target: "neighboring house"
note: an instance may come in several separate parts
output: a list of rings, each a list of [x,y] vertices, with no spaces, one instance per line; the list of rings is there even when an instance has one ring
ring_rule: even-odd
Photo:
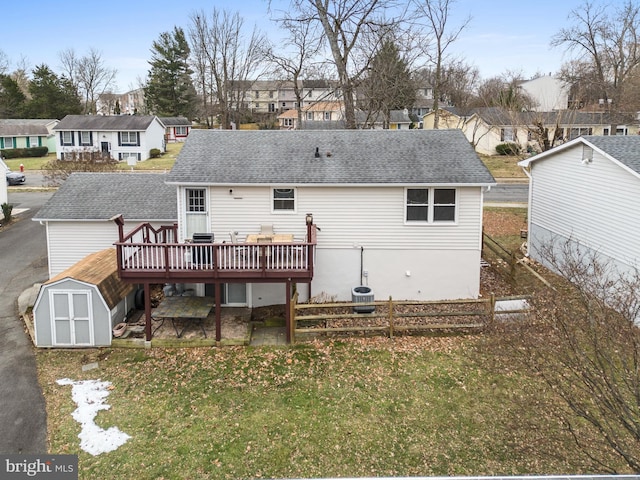
[[[342,102],[334,102],[323,101],[307,105],[302,108],[302,129],[316,129],[315,125],[319,125],[322,128],[332,128],[332,126],[343,120],[343,112],[344,106]],[[295,130],[299,129],[298,122],[298,113],[297,109],[292,109],[281,114],[277,117],[279,124],[281,130]]]
[[[383,114],[379,112],[374,114],[366,114],[368,113],[360,110],[356,110],[356,121],[359,129],[379,129],[402,130],[406,130],[414,128],[415,124],[410,118],[408,110],[404,110],[390,110],[389,115],[388,123]]]
[[[620,272],[629,272],[640,267],[640,207],[640,136],[585,136],[573,140],[553,149],[520,162],[530,177],[529,209],[528,218],[528,253],[533,259],[551,267],[542,252],[552,244],[557,252],[559,246],[567,242],[593,254],[597,254],[603,261],[612,262]]]
[[[531,107],[533,111],[543,112],[547,112],[565,110],[569,108],[569,99],[570,85],[558,78],[551,75],[545,75],[526,81],[521,82],[518,86],[534,103]]]
[[[159,119],[165,127],[165,139],[166,143],[184,142],[192,128],[191,122],[185,117],[159,117]]]
[[[54,132],[54,128],[58,124],[58,120],[54,119],[0,119],[0,152],[5,149],[39,147],[47,147],[50,154],[56,151],[56,140]]]
[[[89,254],[112,246],[118,238],[118,230],[109,220],[120,213],[126,217],[126,228],[133,228],[141,222],[151,222],[156,226],[177,221],[175,188],[165,185],[166,175],[151,173],[72,173],[58,190],[36,214],[34,220],[44,224],[46,231],[49,275],[49,279],[69,268]]]
[[[129,310],[135,306],[135,290],[133,285],[123,282],[118,276],[116,253],[115,248],[109,248],[89,255],[68,269],[43,284],[40,289],[33,308],[35,343],[36,347],[98,347],[111,345],[113,327],[124,321]]]
[[[144,88],[139,88],[127,92],[123,94],[106,93],[100,94],[96,103],[96,110],[99,115],[134,115],[139,114],[145,111],[144,92]]]
[[[150,150],[155,149],[165,152],[165,127],[156,116],[120,115],[109,116],[91,115],[66,115],[54,129],[56,133],[57,143],[56,153],[59,160],[67,160],[84,157],[88,155],[102,155],[120,161],[125,161],[131,165],[150,158]]]
[[[380,298],[427,300],[473,298],[479,296],[483,192],[496,182],[460,131],[367,131],[357,130],[312,131],[223,131],[193,130],[166,180],[176,190],[178,223],[174,231],[177,243],[168,244],[153,239],[155,230],[143,225],[131,231],[123,228],[118,247],[122,280],[145,284],[164,282],[192,284],[197,295],[212,295],[217,299],[216,314],[219,326],[219,305],[255,306],[288,303],[295,283],[301,302],[315,296],[350,301],[353,288],[365,284]],[[118,224],[129,220],[125,212]]]
[[[555,146],[583,135],[610,135],[615,130],[616,135],[634,134],[638,130],[637,121],[628,115],[599,112],[594,113],[572,110],[566,110],[554,112],[512,112],[496,107],[479,108],[466,110],[450,107],[440,109],[439,128],[460,128],[478,153],[486,155],[496,155],[496,145],[504,143],[515,143],[523,150],[541,151],[545,149],[540,144],[541,137],[536,136],[539,124],[547,130],[547,140],[552,140],[553,135],[557,132]],[[433,129],[435,112],[431,112],[423,117],[423,129]]]

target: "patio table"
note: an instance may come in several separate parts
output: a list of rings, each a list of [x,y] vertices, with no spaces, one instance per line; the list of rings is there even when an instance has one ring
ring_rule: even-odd
[[[178,338],[182,337],[183,333],[190,324],[199,325],[206,339],[207,335],[204,326],[204,321],[208,316],[215,303],[214,297],[184,296],[169,296],[164,298],[158,306],[152,313],[152,317],[163,320],[167,318],[171,319],[175,331]],[[183,320],[182,329],[179,331],[175,321]]]

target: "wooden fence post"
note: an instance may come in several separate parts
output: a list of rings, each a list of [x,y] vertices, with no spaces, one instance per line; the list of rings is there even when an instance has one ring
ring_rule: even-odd
[[[290,310],[289,314],[290,322],[289,329],[290,327],[290,340],[291,344],[295,344],[296,317],[296,307],[298,296],[297,288],[295,292],[292,296],[291,301],[289,306]]]
[[[489,304],[490,310],[490,319],[491,323],[494,323],[495,319],[495,305],[496,301],[494,292],[493,294],[492,292],[490,299],[490,306]]]
[[[393,297],[389,296],[389,308],[388,306],[389,312],[389,337],[392,338],[394,337],[394,328],[393,307],[393,303],[392,298]]]

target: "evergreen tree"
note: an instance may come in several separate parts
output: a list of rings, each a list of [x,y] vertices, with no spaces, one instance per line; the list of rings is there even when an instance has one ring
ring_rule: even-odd
[[[33,77],[29,85],[29,92],[32,98],[27,102],[26,109],[26,114],[31,118],[50,118],[60,119],[69,114],[78,114],[82,113],[82,104],[76,88],[70,80],[63,76],[59,77],[47,66],[43,64],[37,67],[33,72]]]
[[[146,103],[151,112],[159,116],[185,116],[192,119],[194,114],[196,95],[191,77],[192,71],[189,65],[188,60],[190,49],[182,28],[174,27],[173,32],[163,32],[158,40],[153,42],[152,49],[152,59],[148,62],[151,66],[148,83],[144,89]]]
[[[21,90],[18,83],[14,79],[7,75],[0,75],[0,118],[23,118],[26,101],[26,98],[24,94]]]
[[[399,51],[392,41],[385,40],[371,62],[367,77],[362,82],[362,92],[363,100],[360,106],[372,116],[383,114],[387,128],[390,122],[390,110],[409,109],[413,106],[416,96],[416,90],[407,62],[401,58]]]

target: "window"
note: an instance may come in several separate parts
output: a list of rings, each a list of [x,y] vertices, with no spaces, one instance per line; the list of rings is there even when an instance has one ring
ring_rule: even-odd
[[[187,127],[185,126],[179,126],[175,127],[175,134],[178,136],[186,136],[187,134]]]
[[[121,161],[127,161],[128,164],[134,164],[141,159],[140,157],[140,153],[132,152],[122,152],[118,154],[120,162]]]
[[[501,141],[506,142],[514,142],[515,140],[515,132],[513,128],[509,127],[505,128],[501,128]]]
[[[91,146],[92,144],[92,137],[91,132],[84,131],[80,131],[79,133],[78,131],[79,140],[79,144],[82,146]]]
[[[31,136],[33,137],[29,137],[28,142],[29,140],[29,147],[36,147],[40,146],[39,143],[39,137],[37,136]]]
[[[294,119],[292,118],[284,118],[283,121],[283,126],[292,127],[294,126]]]
[[[2,148],[9,149],[14,148],[13,142],[13,138],[11,137],[3,137],[3,144]]]
[[[205,200],[206,196],[205,189],[195,189],[187,188],[186,191],[186,202],[187,212],[193,213],[204,212],[206,211],[206,207]]]
[[[570,140],[577,138],[580,136],[587,135],[591,135],[592,133],[592,128],[588,127],[582,127],[578,128],[571,128],[569,129],[568,138]]]
[[[260,98],[260,93],[259,91],[255,91],[255,97],[256,99]]]
[[[306,119],[309,120],[313,120],[314,118],[313,112],[307,112],[306,115]]]
[[[281,188],[273,188],[273,210],[282,212],[283,211],[288,211],[292,212],[295,211],[295,190],[291,188],[279,189]]]
[[[324,112],[324,120],[326,121],[330,121],[331,119],[331,112]]]
[[[269,91],[269,98],[274,98],[274,93],[273,91]]]
[[[73,146],[74,144],[74,139],[73,132],[69,131],[62,131],[61,134],[61,145],[66,146]]]
[[[269,103],[268,105],[268,109],[269,113],[274,113],[276,110],[275,103]]]
[[[413,222],[432,223],[447,222],[455,222],[456,218],[456,189],[445,189],[436,188],[432,189],[406,189],[406,222]]]
[[[137,146],[139,145],[137,132],[125,131],[123,132],[119,132],[120,144],[120,145]]]

